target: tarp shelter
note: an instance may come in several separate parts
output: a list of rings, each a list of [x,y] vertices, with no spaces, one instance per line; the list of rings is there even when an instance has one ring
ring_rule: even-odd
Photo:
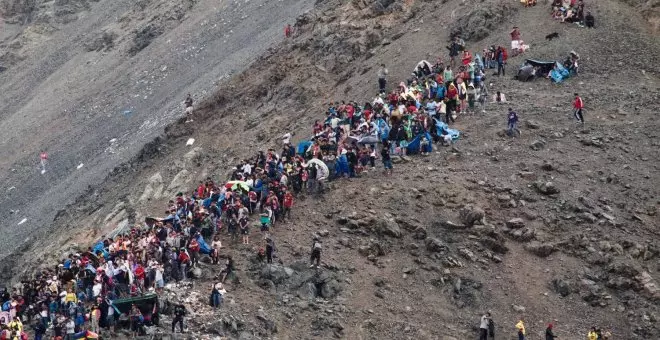
[[[516,79],[523,82],[533,80],[535,73],[534,66],[527,64],[523,65],[518,71],[518,75],[517,73]]]
[[[159,306],[158,295],[154,293],[150,293],[145,295],[134,297],[112,300],[112,307],[121,314],[129,315],[133,304],[135,304],[141,312],[144,318],[144,323],[147,325],[153,324],[158,326],[159,316]]]
[[[428,143],[425,149],[426,150],[421,150],[423,152],[429,153],[432,152],[432,140],[431,136],[428,132],[419,133],[416,137],[411,140],[407,147],[407,154],[415,154],[420,152],[420,151],[421,142],[423,137],[426,137]]]
[[[525,63],[537,68],[537,75],[545,75],[549,73],[553,68],[556,63],[555,61],[542,61],[531,59],[527,59],[526,58]],[[522,68],[524,65],[520,67]]]

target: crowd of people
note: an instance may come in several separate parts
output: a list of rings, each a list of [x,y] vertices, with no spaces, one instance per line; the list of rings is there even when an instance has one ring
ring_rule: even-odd
[[[495,323],[492,314],[489,310],[487,313],[483,314],[480,319],[479,332],[479,340],[486,340],[495,339]],[[611,340],[612,336],[611,332],[603,330],[594,326],[586,333],[586,340]],[[514,326],[515,331],[519,340],[526,340],[528,333],[525,324],[524,318],[520,317],[518,322]],[[545,340],[552,340],[560,338],[555,333],[555,323],[549,323],[545,330]]]
[[[217,181],[209,177],[189,193],[179,193],[166,204],[164,218],[149,218],[127,231],[100,241],[84,251],[71,254],[56,267],[39,271],[3,293],[0,320],[11,340],[25,334],[22,322],[29,322],[37,340],[51,330],[54,338],[94,339],[102,328],[112,330],[122,317],[128,317],[133,333],[140,334],[143,324],[151,322],[153,316],[134,305],[128,315],[123,315],[115,306],[115,301],[147,294],[160,294],[167,283],[188,280],[202,257],[208,255],[212,264],[224,263],[211,290],[209,304],[220,309],[227,293],[225,283],[235,272],[231,249],[237,247],[240,233],[242,246],[251,246],[252,225],[258,226],[257,258],[272,264],[276,249],[273,234],[277,226],[291,219],[295,198],[300,195],[318,195],[323,192],[325,182],[355,177],[375,168],[379,158],[386,176],[393,174],[392,156],[426,155],[437,145],[450,145],[458,139],[459,132],[449,127],[459,116],[476,112],[477,103],[484,112],[489,99],[486,70],[497,68],[496,76],[504,75],[508,49],[501,46],[490,46],[474,56],[457,35],[447,47],[450,60],[446,63],[439,57],[435,64],[424,61],[418,63],[408,78],[388,89],[389,72],[383,63],[377,71],[378,93],[373,100],[361,105],[354,101],[330,103],[323,120],[317,120],[311,128],[311,138],[293,146],[290,133],[282,137],[281,150],[270,149],[246,158],[234,167],[227,181]],[[321,266],[321,240],[314,237],[310,251],[310,266]],[[524,52],[518,28],[511,32],[513,56]],[[177,324],[182,333],[185,308],[178,305],[174,312],[173,333]],[[193,100],[189,94],[184,102],[186,122],[192,122]],[[515,130],[519,115],[509,108],[508,121],[510,134]],[[582,122],[582,99],[575,95],[575,118]],[[506,96],[497,90],[491,102],[506,103]],[[493,320],[488,316],[480,327],[488,329]]]
[[[574,23],[582,27],[594,28],[595,24],[595,19],[591,12],[585,10],[585,5],[583,0],[553,0],[552,5],[552,16],[553,18],[562,22]]]

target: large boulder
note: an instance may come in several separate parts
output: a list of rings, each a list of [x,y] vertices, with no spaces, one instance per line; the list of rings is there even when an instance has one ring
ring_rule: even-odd
[[[472,226],[476,224],[483,224],[483,219],[484,221],[485,214],[484,210],[478,207],[470,205],[466,205],[459,211],[459,215],[461,222],[467,226]]]
[[[400,238],[402,234],[401,233],[401,229],[398,223],[393,220],[389,219],[383,219],[377,222],[376,228],[377,232],[382,235],[391,236],[391,237]]]
[[[554,279],[552,282],[552,286],[555,291],[563,297],[565,297],[571,294],[574,290],[573,285],[570,281],[563,279]]]
[[[506,226],[513,229],[519,229],[525,227],[525,223],[523,219],[521,218],[515,218],[511,219],[506,222]]]
[[[449,250],[445,243],[440,240],[436,238],[429,238],[427,239],[426,240],[426,249],[431,252],[441,252]]]
[[[560,191],[553,182],[536,181],[533,186],[540,193],[544,195],[551,195],[558,194]]]
[[[557,250],[557,249],[553,244],[549,243],[542,243],[537,241],[533,241],[525,245],[525,249],[535,255],[542,257],[547,257]]]
[[[278,285],[283,283],[292,276],[294,272],[293,269],[276,264],[270,264],[263,266],[260,272],[260,277],[263,279],[267,279],[271,281],[275,284]]]

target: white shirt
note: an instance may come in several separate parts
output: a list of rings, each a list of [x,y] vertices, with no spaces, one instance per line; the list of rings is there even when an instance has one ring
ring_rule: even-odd
[[[98,297],[100,294],[102,290],[102,285],[99,281],[99,283],[94,284],[93,289],[93,295],[94,297]]]
[[[244,174],[248,174],[247,175],[251,174],[252,170],[252,168],[250,164],[249,163],[244,165],[243,165],[242,169]]]
[[[75,323],[71,318],[66,324],[66,333],[69,334],[74,334],[75,332]]]
[[[484,314],[481,318],[480,327],[482,329],[488,329],[488,325],[489,321],[487,316],[485,315]]]

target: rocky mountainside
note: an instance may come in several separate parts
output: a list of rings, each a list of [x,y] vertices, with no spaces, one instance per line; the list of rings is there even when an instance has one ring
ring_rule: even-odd
[[[322,118],[327,102],[341,100],[369,101],[376,92],[376,65],[387,63],[391,79],[405,80],[418,60],[444,56],[449,34],[460,30],[472,50],[508,42],[508,29],[517,24],[531,48],[527,56],[540,59],[561,59],[573,49],[582,55],[581,74],[558,86],[541,79],[527,84],[507,78],[489,77],[492,90],[502,90],[521,117],[522,138],[511,139],[504,136],[506,106],[490,105],[486,113],[461,116],[455,126],[463,133],[455,147],[440,148],[427,157],[417,157],[395,164],[395,176],[385,179],[375,170],[358,179],[334,181],[321,198],[299,197],[292,222],[278,227],[274,232],[282,265],[265,267],[253,262],[257,246],[229,245],[227,252],[237,259],[237,279],[228,285],[230,300],[219,313],[206,306],[208,286],[220,269],[204,263],[194,286],[169,286],[170,299],[183,302],[196,311],[195,321],[189,321],[194,333],[243,338],[305,338],[311,335],[325,338],[474,339],[480,313],[492,309],[500,333],[509,336],[518,317],[524,315],[530,335],[539,338],[548,322],[555,322],[558,336],[570,339],[583,337],[592,324],[607,329],[620,339],[651,339],[658,333],[660,249],[658,230],[659,138],[657,121],[659,46],[652,23],[633,20],[653,7],[651,2],[637,3],[608,0],[586,3],[597,19],[597,29],[591,30],[552,21],[545,6],[521,9],[516,1],[318,1],[314,10],[297,18],[297,36],[265,51],[247,71],[233,77],[205,101],[193,124],[174,123],[158,138],[59,213],[53,227],[58,236],[37,235],[38,242],[26,244],[22,250],[44,262],[54,260],[106,234],[158,214],[171,195],[209,176],[221,179],[237,161],[261,149],[277,146],[283,133],[294,132],[294,140],[306,139],[313,121]],[[317,271],[304,267],[312,234],[321,235],[324,245],[324,265]],[[576,125],[571,116],[572,93],[579,92],[586,102],[586,126]],[[17,277],[33,259],[17,253],[5,261],[3,273]],[[508,73],[514,72],[525,56],[510,58]],[[557,31],[561,38],[547,42],[544,36]],[[194,146],[185,146],[189,138],[195,138]]]
[[[313,5],[307,1],[289,0],[284,1],[144,0],[137,1],[111,0],[90,1],[84,0],[1,0],[0,5],[0,99],[0,199],[3,237],[0,241],[0,257],[8,254],[24,241],[31,241],[40,233],[47,234],[53,230],[48,227],[58,211],[73,201],[89,187],[97,187],[112,169],[134,157],[145,144],[151,141],[182,113],[182,103],[187,93],[192,93],[195,101],[201,101],[232,75],[241,71],[272,45],[283,38],[282,28]],[[41,176],[38,157],[42,150],[49,154],[47,172]]]

